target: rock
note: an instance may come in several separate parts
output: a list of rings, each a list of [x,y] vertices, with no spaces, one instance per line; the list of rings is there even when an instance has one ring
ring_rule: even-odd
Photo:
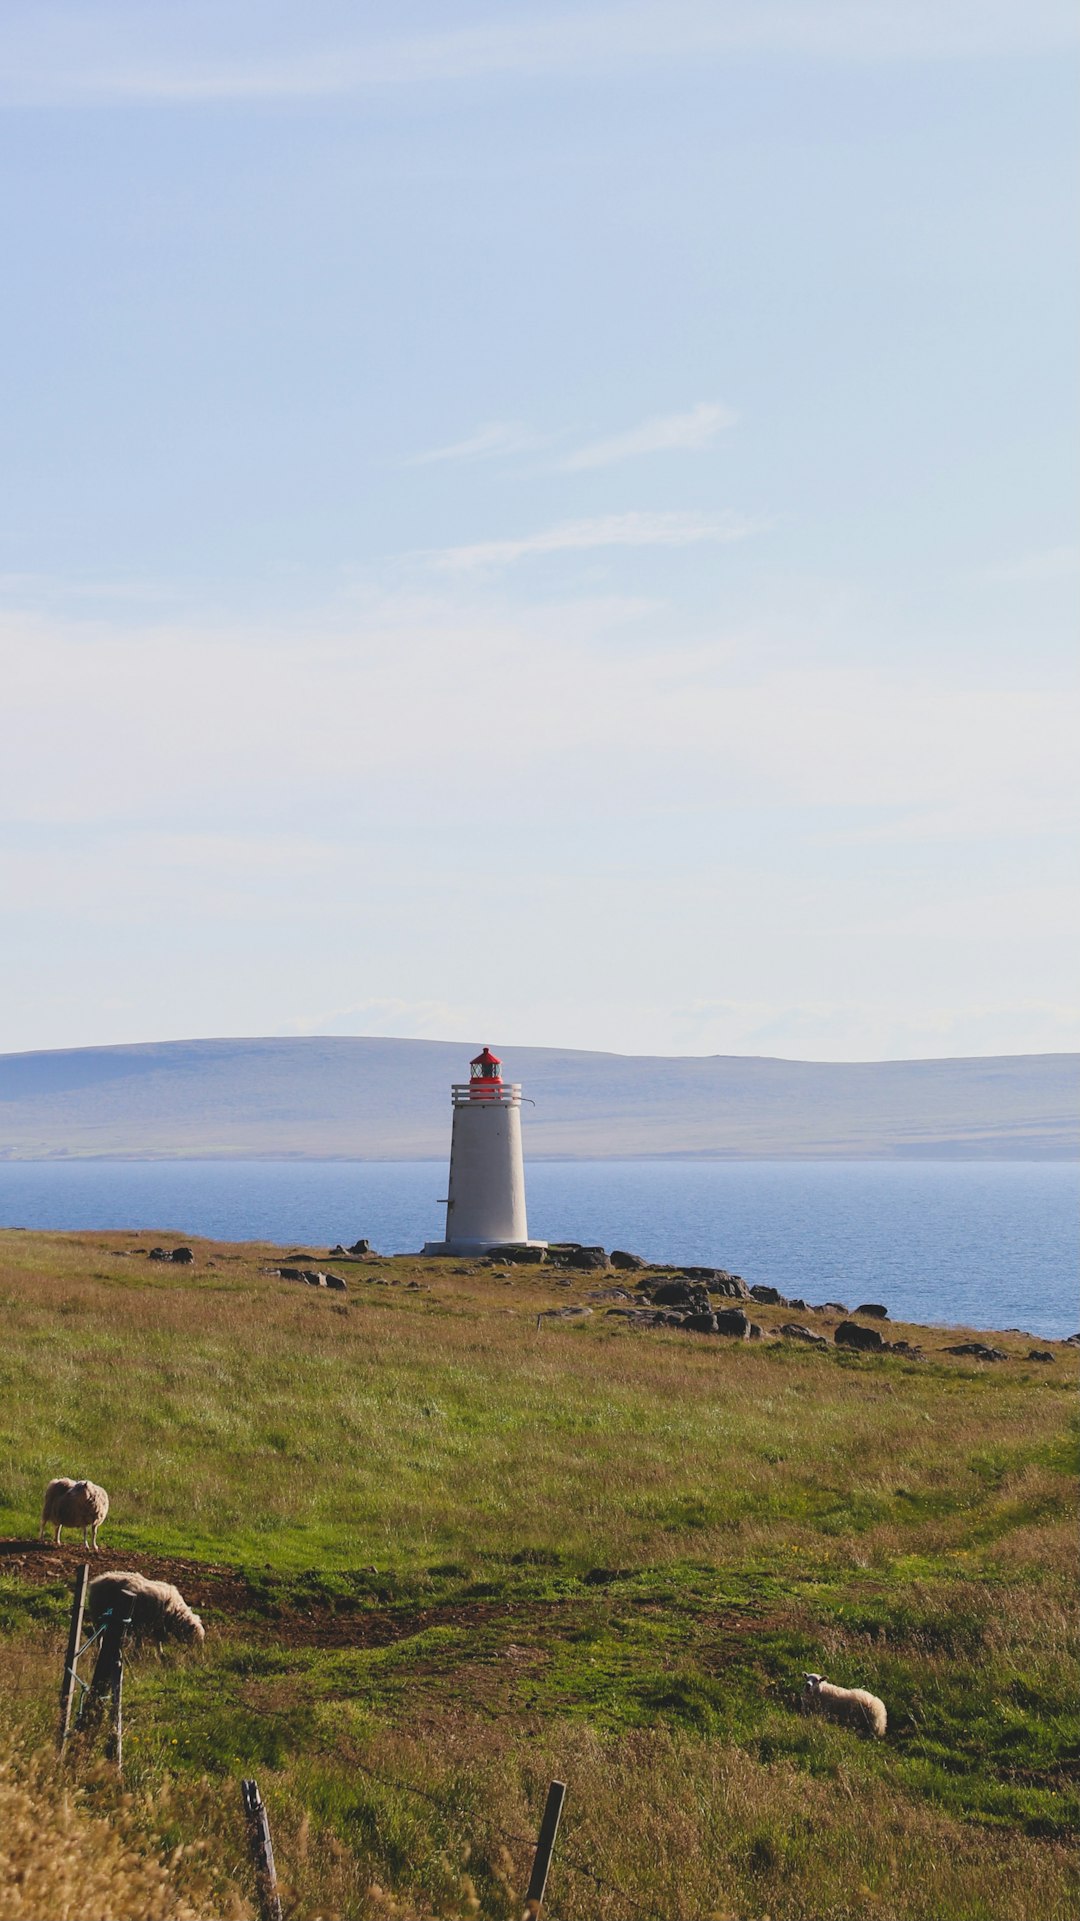
[[[521,1264],[540,1264],[546,1259],[546,1250],[541,1247],[532,1247],[522,1244],[508,1244],[489,1249],[486,1259],[493,1262],[504,1262],[512,1265]]]
[[[302,1270],[301,1277],[309,1286],[326,1287],[326,1276],[323,1272],[316,1270]]]
[[[618,1286],[591,1290],[588,1295],[588,1299],[593,1302],[631,1302],[633,1297],[627,1293],[625,1289]]]
[[[676,1306],[699,1312],[709,1312],[709,1298],[706,1289],[681,1280],[660,1283],[651,1290],[651,1299],[656,1306]]]
[[[711,1296],[746,1300],[750,1298],[749,1288],[739,1276],[719,1274],[706,1285]]]
[[[291,1266],[283,1266],[275,1270],[279,1277],[284,1279],[296,1281],[303,1281],[305,1277],[304,1270]]]
[[[717,1318],[714,1313],[707,1311],[703,1312],[697,1311],[686,1315],[682,1320],[683,1327],[689,1331],[713,1334],[717,1332]]]
[[[786,1298],[774,1287],[758,1284],[750,1287],[749,1292],[752,1299],[761,1305],[773,1305],[786,1306],[790,1305]]]
[[[1026,1358],[1030,1361],[1044,1363],[1054,1363],[1055,1357],[1051,1351],[1047,1350],[1031,1349],[1028,1353]]]
[[[172,1257],[170,1250],[159,1247],[154,1247],[149,1250],[148,1258],[153,1261],[170,1261]]]
[[[642,1258],[632,1253],[619,1249],[613,1249],[610,1255],[610,1265],[614,1268],[626,1270],[639,1270],[644,1268],[646,1264]]]
[[[854,1310],[856,1315],[871,1317],[882,1319],[888,1318],[888,1311],[885,1306],[877,1303],[863,1303]]]
[[[178,1264],[193,1264],[195,1259],[192,1249],[186,1246],[179,1246],[171,1251],[171,1260]]]
[[[780,1333],[787,1338],[825,1347],[829,1345],[827,1337],[797,1323],[788,1323],[781,1326]]]
[[[850,1313],[845,1304],[830,1301],[824,1303],[812,1310],[821,1313],[837,1313],[845,1317]]]
[[[761,1325],[750,1321],[748,1325],[747,1337],[751,1340],[761,1340],[765,1338],[764,1334],[764,1330]]]
[[[940,1351],[955,1355],[976,1358],[986,1361],[1002,1361],[1008,1358],[1004,1352],[981,1342],[972,1341],[947,1347]]]
[[[370,1254],[373,1250],[369,1239],[365,1238],[359,1238],[347,1250],[343,1250],[355,1256],[364,1256]]]
[[[865,1327],[854,1321],[843,1321],[834,1331],[834,1344],[851,1348],[870,1351],[883,1349],[885,1344],[882,1336],[877,1329]]]
[[[580,1246],[569,1251],[564,1258],[564,1264],[575,1269],[590,1270],[604,1270],[609,1265],[607,1255],[602,1247]]]
[[[794,1311],[804,1313],[814,1311],[805,1300],[797,1297],[792,1297],[788,1302],[788,1306]]]
[[[329,1258],[348,1258],[351,1251],[339,1242],[329,1250]]]
[[[1080,1331],[1068,1337],[1065,1337],[1063,1344],[1070,1345],[1080,1345]]]
[[[328,1271],[324,1276],[324,1283],[328,1289],[339,1291],[347,1291],[348,1283],[343,1277]],[[418,1285],[413,1282],[409,1285]]]
[[[579,1319],[590,1316],[593,1312],[592,1308],[582,1305],[569,1305],[564,1307],[552,1308],[542,1311],[542,1318],[553,1318],[562,1320]]]
[[[922,1349],[906,1340],[901,1339],[896,1341],[887,1341],[883,1344],[888,1351],[901,1354],[909,1357],[922,1358]]]
[[[717,1310],[714,1317],[716,1334],[745,1339],[750,1337],[751,1324],[746,1314],[740,1309]]]

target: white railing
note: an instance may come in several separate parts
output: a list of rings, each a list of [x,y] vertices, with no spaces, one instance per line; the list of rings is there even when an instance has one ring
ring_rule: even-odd
[[[521,1104],[521,1084],[484,1081],[477,1080],[464,1084],[453,1084],[451,1090],[453,1106],[480,1105],[494,1105],[517,1106]]]

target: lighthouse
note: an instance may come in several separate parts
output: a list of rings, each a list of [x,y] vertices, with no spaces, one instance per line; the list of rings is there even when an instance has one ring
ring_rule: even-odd
[[[469,1082],[451,1086],[453,1116],[445,1241],[426,1244],[424,1254],[477,1255],[503,1244],[546,1245],[528,1240],[521,1126],[521,1086],[503,1081],[501,1061],[486,1045],[470,1064]]]

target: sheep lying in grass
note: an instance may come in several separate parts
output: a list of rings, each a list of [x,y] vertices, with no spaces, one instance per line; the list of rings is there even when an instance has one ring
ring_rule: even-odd
[[[47,1526],[55,1528],[54,1545],[61,1545],[62,1526],[81,1526],[83,1531],[83,1548],[88,1547],[87,1534],[90,1529],[92,1551],[98,1552],[97,1532],[109,1512],[109,1496],[103,1488],[87,1480],[75,1481],[63,1476],[50,1482],[45,1493],[39,1541],[44,1541]]]
[[[131,1610],[131,1631],[135,1636],[153,1638],[160,1649],[164,1639],[173,1638],[188,1643],[203,1643],[206,1631],[199,1616],[190,1609],[175,1585],[149,1579],[135,1572],[111,1571],[94,1578],[88,1589],[88,1608],[96,1627],[111,1609]]]
[[[879,1698],[861,1688],[851,1689],[833,1684],[817,1673],[805,1673],[806,1687],[802,1699],[806,1710],[824,1713],[834,1720],[882,1739],[887,1731],[887,1716],[885,1706]]]

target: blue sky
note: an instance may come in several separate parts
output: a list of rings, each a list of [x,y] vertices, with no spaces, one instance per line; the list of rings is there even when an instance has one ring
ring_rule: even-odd
[[[0,244],[5,262],[0,550],[5,745],[0,768],[0,887],[6,904],[0,1048],[222,1033],[379,1032],[658,1051],[857,1058],[1054,1049],[1080,1044],[1069,922],[1075,804],[1075,19],[1058,4],[875,4],[401,5],[56,5],[10,0],[0,20]]]

